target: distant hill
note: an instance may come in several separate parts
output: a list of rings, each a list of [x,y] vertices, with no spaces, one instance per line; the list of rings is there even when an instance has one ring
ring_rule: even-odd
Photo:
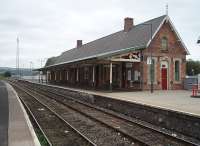
[[[2,74],[6,72],[7,71],[11,72],[11,75],[16,75],[18,71],[14,68],[6,67],[0,67],[0,74]],[[31,76],[32,74],[33,73],[34,75],[37,74],[36,72],[32,72],[30,69],[26,68],[20,68],[19,71],[20,69],[20,74],[23,76]]]

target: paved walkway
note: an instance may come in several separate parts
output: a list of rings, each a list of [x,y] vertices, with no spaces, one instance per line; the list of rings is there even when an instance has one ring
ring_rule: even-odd
[[[129,101],[134,102],[140,103],[153,106],[160,107],[165,109],[169,109],[186,113],[200,116],[200,98],[192,98],[190,97],[191,93],[191,91],[181,90],[173,90],[165,91],[159,90],[161,91],[154,91],[154,93],[150,93],[150,91],[146,91],[130,92],[121,92],[115,93],[117,92],[111,93],[98,93],[96,94],[101,95],[113,98],[125,100]]]
[[[39,142],[35,134],[32,126],[28,118],[28,116],[19,98],[13,88],[8,83],[2,82],[0,80],[0,146],[40,146]]]
[[[200,98],[193,98],[189,96],[193,93],[191,91],[183,90],[169,90],[165,91],[159,90],[153,92],[155,93],[150,93],[150,91],[144,91],[124,92],[111,92],[113,93],[106,92],[96,91],[73,88],[65,87],[62,86],[64,88],[73,90],[87,93],[92,94],[104,96],[112,98],[139,103],[152,106],[159,107],[164,109],[168,109],[172,110],[186,113],[194,115],[200,116]],[[61,86],[54,85],[53,86],[61,87]]]
[[[1,82],[0,83],[0,146],[7,146],[8,144],[8,95],[5,84]]]

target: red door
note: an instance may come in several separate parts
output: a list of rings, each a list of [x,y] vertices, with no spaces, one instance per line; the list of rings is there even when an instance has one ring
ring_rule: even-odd
[[[161,71],[162,85],[162,90],[167,90],[167,79],[168,81],[167,76],[167,68],[162,68]]]

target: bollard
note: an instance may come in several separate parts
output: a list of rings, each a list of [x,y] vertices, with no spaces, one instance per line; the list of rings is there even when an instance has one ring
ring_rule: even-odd
[[[194,96],[194,86],[192,86],[192,96]]]

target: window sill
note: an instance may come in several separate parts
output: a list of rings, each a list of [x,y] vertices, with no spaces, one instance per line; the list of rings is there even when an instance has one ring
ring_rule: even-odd
[[[183,82],[179,81],[174,81],[173,85],[174,84],[181,84]]]
[[[154,81],[153,85],[157,85],[156,81],[155,83]],[[151,85],[151,82],[146,83],[149,85]]]

